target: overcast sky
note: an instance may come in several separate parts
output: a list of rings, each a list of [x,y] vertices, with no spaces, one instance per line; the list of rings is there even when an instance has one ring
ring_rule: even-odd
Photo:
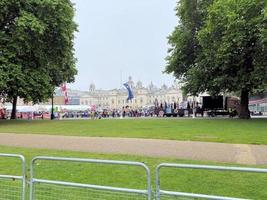
[[[167,41],[167,37],[172,31],[177,23],[174,9],[176,5],[176,0],[71,0],[75,3],[76,15],[75,19],[79,26],[79,31],[76,35],[75,44],[76,56],[78,60],[77,66],[78,70],[75,84],[69,84],[69,88],[84,90],[88,90],[90,84],[94,83],[97,88],[108,89],[119,88],[120,84],[126,81],[131,74],[134,81],[142,81],[144,85],[148,85],[151,81],[158,86],[164,84],[171,85],[174,79],[171,75],[164,75],[162,72],[166,63],[164,59],[166,57],[168,48]]]

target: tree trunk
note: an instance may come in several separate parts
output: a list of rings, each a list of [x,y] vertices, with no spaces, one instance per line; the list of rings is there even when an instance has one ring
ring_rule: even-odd
[[[242,90],[241,93],[241,98],[240,107],[239,118],[242,119],[250,119],[250,114],[248,106],[249,102],[249,92],[246,90]]]
[[[17,101],[17,96],[15,97],[13,97],[12,107],[11,118],[12,119],[16,119],[16,115]]]

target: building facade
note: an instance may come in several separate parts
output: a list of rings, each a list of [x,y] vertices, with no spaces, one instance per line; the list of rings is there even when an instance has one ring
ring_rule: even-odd
[[[264,114],[265,116],[267,113],[267,92],[264,93],[256,96],[251,97],[249,103],[249,107],[250,111],[255,112],[260,112]]]
[[[178,83],[176,82],[170,87],[164,85],[159,88],[152,83],[151,83],[145,88],[140,80],[135,84],[131,77],[129,77],[128,83],[132,90],[134,94],[134,99],[128,102],[127,101],[128,94],[126,89],[122,88],[121,89],[105,90],[100,90],[95,88],[97,87],[93,84],[91,84],[88,92],[80,97],[80,104],[82,105],[95,106],[99,108],[108,109],[121,109],[122,107],[129,106],[133,108],[138,108],[155,105],[155,103],[174,103],[174,102],[178,103],[183,101],[183,97],[182,92]]]

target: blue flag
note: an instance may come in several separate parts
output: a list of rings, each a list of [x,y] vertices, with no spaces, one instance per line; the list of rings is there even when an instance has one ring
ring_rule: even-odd
[[[128,92],[128,96],[127,101],[129,101],[133,99],[134,97],[132,90],[128,83],[124,83],[123,85],[124,85]]]

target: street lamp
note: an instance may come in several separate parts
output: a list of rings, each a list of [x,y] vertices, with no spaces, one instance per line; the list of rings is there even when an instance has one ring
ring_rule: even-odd
[[[193,96],[193,109],[192,107],[193,111],[193,120],[196,116],[196,107],[195,102],[196,104],[195,100],[195,96]]]
[[[51,101],[52,105],[51,114],[51,118],[50,116],[51,120],[54,120],[54,91],[53,91]]]

